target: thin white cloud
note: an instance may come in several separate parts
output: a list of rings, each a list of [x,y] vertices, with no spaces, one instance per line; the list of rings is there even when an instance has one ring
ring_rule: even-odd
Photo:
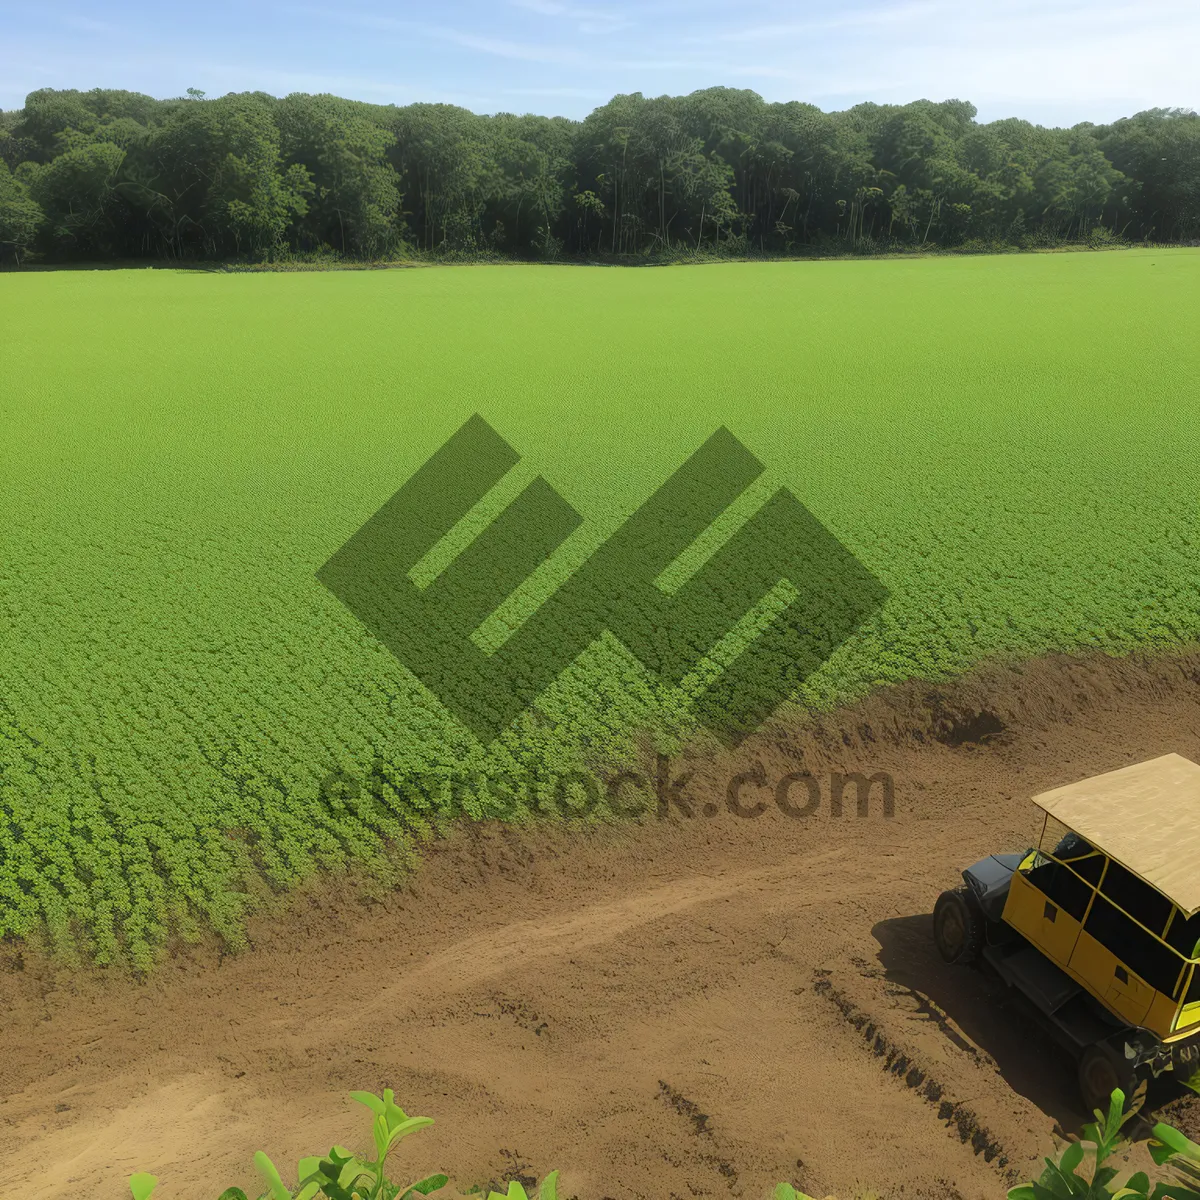
[[[425,28],[422,23],[368,12],[341,10],[306,4],[287,4],[278,6],[278,12],[293,17],[311,17],[337,24],[350,24],[363,28],[386,32],[409,33]]]
[[[348,13],[303,6],[291,10],[380,31],[422,35],[497,58],[584,70],[596,73],[608,70],[636,71],[725,70],[723,63],[694,56],[686,58],[675,57],[627,59],[606,58],[573,47],[471,33],[448,26],[432,25],[357,12]]]
[[[725,30],[714,36],[722,42],[739,42],[766,41],[811,34],[847,30],[889,29],[897,25],[937,18],[951,8],[948,3],[929,2],[894,5],[883,8],[864,10],[821,19],[764,24],[733,30]],[[691,42],[711,40],[714,35],[701,36],[692,34],[686,39]]]
[[[632,19],[629,13],[620,11],[619,8],[600,8],[589,5],[565,4],[560,0],[510,0],[512,7],[538,13],[543,17],[564,17],[574,20],[595,20],[595,22],[628,25]]]
[[[112,32],[116,30],[112,24],[82,15],[65,13],[58,16],[59,21],[66,27],[78,31],[88,33],[103,33]]]
[[[588,62],[588,56],[576,50],[531,42],[520,42],[505,38],[478,35],[444,27],[428,28],[430,34],[465,48],[498,57],[520,61],[566,66],[579,66]]]
[[[747,26],[694,35],[692,44],[755,46],[755,63],[728,67],[732,74],[787,84],[788,98],[898,99],[960,97],[994,108],[1052,106],[1057,114],[1074,105],[1080,119],[1112,119],[1115,106],[1137,108],[1160,104],[1196,105],[1200,100],[1200,75],[1195,68],[1195,47],[1200,44],[1200,7],[1191,0],[1142,0],[1138,3],[1073,0],[992,0],[986,10],[935,0],[913,4],[879,4],[824,20]]]
[[[565,3],[560,0],[509,0],[514,7],[543,16],[568,20],[575,23],[580,32],[591,34],[606,34],[631,27],[635,23],[629,14],[617,10]]]
[[[401,104],[427,99],[491,112],[521,95],[539,110],[579,116],[618,93],[679,94],[710,86],[752,87],[768,100],[803,100],[831,110],[867,100],[897,103],[954,96],[977,103],[983,120],[1011,114],[1057,124],[1107,120],[1155,105],[1200,106],[1200,74],[1193,63],[1200,40],[1200,0],[852,0],[831,5],[809,0],[580,0],[446,0],[428,7],[363,0],[272,0],[248,6],[249,29],[286,28],[287,40],[257,39],[254,59],[231,58],[218,30],[191,29],[181,37],[182,18],[169,9],[153,24],[124,20],[118,38],[99,26],[120,20],[128,0],[109,0],[98,10],[92,0],[63,0],[68,9],[0,1],[6,15],[6,60],[21,72],[0,80],[0,105],[20,105],[21,87],[129,87],[159,95],[179,95],[189,85],[217,94],[224,90],[320,91]],[[636,37],[617,32],[634,24]]]
[[[578,50],[530,41],[520,41],[474,33],[442,25],[436,25],[360,11],[342,11],[308,5],[289,5],[283,10],[292,14],[315,17],[343,25],[349,24],[369,30],[432,38],[501,58],[563,66],[578,66],[589,61],[588,56]]]
[[[592,77],[606,73],[702,73],[708,81],[759,79],[787,87],[789,98],[808,98],[815,94],[869,98],[878,93],[908,90],[911,98],[952,96],[1086,103],[1118,94],[1131,97],[1140,90],[1128,84],[1138,78],[1148,104],[1152,88],[1162,88],[1167,103],[1196,103],[1196,78],[1191,52],[1200,42],[1200,7],[1191,0],[1120,0],[1106,5],[1086,0],[995,0],[984,13],[950,0],[913,0],[907,3],[876,3],[857,10],[800,22],[757,23],[754,27],[692,35],[689,42],[708,53],[655,56],[652,38],[639,59],[606,58],[547,42],[506,38],[439,28],[436,35],[478,52],[520,61],[587,70]],[[768,41],[747,63],[723,52],[729,45],[749,46]],[[576,10],[560,0],[521,0],[562,15]]]
[[[502,90],[505,95],[539,96],[546,97],[565,97],[587,99],[607,100],[609,97],[595,90],[566,87],[507,87]]]

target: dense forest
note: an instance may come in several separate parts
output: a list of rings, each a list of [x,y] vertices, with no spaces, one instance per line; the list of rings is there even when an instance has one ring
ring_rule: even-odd
[[[717,87],[678,97],[617,96],[581,121],[530,115],[480,115],[447,104],[380,106],[327,95],[244,93],[209,99],[199,90],[169,101],[121,90],[38,90],[20,110],[0,112],[0,254],[10,263],[154,259],[176,261],[283,260],[324,255],[371,260],[415,254],[608,259],[703,252],[748,255],[908,246],[1037,245],[1073,240],[1181,242],[1200,239],[1200,114],[1160,108],[1107,124],[1050,130],[1016,118],[977,124],[975,106],[960,100],[889,105],[866,103],[832,114],[801,102],[767,103],[754,92]]]

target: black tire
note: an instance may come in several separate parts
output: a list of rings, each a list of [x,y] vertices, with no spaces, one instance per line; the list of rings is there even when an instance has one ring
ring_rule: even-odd
[[[1086,1111],[1090,1116],[1097,1109],[1107,1114],[1113,1089],[1120,1088],[1125,1096],[1124,1110],[1128,1110],[1131,1099],[1139,1081],[1135,1068],[1124,1055],[1123,1049],[1106,1042],[1099,1042],[1086,1047],[1079,1059],[1078,1070],[1079,1091]]]
[[[937,901],[933,915],[933,937],[940,956],[946,963],[969,964],[978,961],[984,940],[984,920],[973,895],[964,886],[942,892]]]

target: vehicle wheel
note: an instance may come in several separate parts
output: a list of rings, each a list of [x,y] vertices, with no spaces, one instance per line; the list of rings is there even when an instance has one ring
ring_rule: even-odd
[[[1107,1113],[1113,1089],[1120,1088],[1126,1096],[1126,1110],[1138,1083],[1137,1071],[1125,1056],[1122,1050],[1106,1042],[1099,1042],[1088,1046],[1081,1055],[1078,1068],[1079,1091],[1086,1110],[1090,1115],[1098,1108],[1103,1113]]]
[[[983,918],[973,897],[965,886],[942,892],[936,903],[933,916],[933,932],[935,944],[942,959],[948,963],[973,963],[978,959],[983,943]]]

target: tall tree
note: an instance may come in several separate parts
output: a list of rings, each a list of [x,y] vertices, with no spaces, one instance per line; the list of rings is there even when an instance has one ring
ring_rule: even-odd
[[[282,135],[282,151],[292,170],[311,180],[311,200],[304,220],[295,227],[300,240],[309,246],[328,245],[344,254],[375,258],[392,251],[402,235],[397,225],[401,195],[387,156],[395,137],[371,119],[369,107],[327,95],[312,96],[296,94],[278,104],[277,119]]]
[[[39,232],[45,220],[44,212],[30,195],[26,186],[14,176],[5,162],[0,161],[0,250],[12,255],[16,265],[20,265],[23,258],[36,244]]]

